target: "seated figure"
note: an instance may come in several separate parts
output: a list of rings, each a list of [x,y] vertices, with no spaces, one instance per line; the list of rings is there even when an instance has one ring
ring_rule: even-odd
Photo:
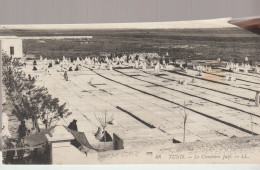
[[[78,66],[76,66],[75,71],[78,71],[79,70]]]

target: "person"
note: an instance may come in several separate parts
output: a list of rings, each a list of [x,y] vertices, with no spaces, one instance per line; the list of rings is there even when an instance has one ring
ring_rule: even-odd
[[[69,71],[73,71],[71,66],[70,68],[69,66]]]
[[[100,140],[104,137],[103,136],[102,131],[103,131],[101,126],[99,126],[97,132],[95,133],[95,137]]]
[[[139,60],[139,55],[136,55],[135,58],[135,60]]]
[[[138,69],[139,60],[135,60],[135,68]]]
[[[68,81],[68,78],[67,71],[65,71],[64,76],[65,80]]]
[[[75,69],[75,71],[78,71],[79,70],[78,65],[77,65]]]
[[[37,71],[37,69],[34,65],[33,70],[33,71]]]
[[[24,140],[24,138],[26,135],[27,129],[25,125],[25,121],[21,121],[21,123],[18,128],[19,140],[20,141]]]
[[[160,70],[160,63],[158,61],[154,68],[154,70],[155,74],[159,74]]]
[[[31,75],[29,73],[28,78],[31,82]]]
[[[148,58],[147,61],[149,66],[153,66],[153,64],[150,58]]]
[[[162,64],[165,69],[166,67],[165,57],[163,55],[162,60]]]
[[[170,62],[170,60],[168,56],[165,60],[166,64],[167,67]]]
[[[258,91],[256,92],[255,101],[256,107],[259,107],[260,103],[259,104],[260,100],[260,91]]]
[[[37,63],[35,59],[33,62],[33,65],[37,65]]]
[[[109,70],[113,70],[112,62],[109,61],[108,64],[109,64],[108,67]]]
[[[76,125],[77,121],[78,120],[73,119],[73,121],[69,124],[68,128],[75,131],[78,131],[77,124]]]
[[[142,69],[145,70],[146,70],[147,66],[146,61],[145,62],[144,60]]]
[[[78,131],[77,124],[76,125],[77,121],[78,120],[73,119],[73,121],[69,124],[68,128],[75,131]],[[80,142],[75,139],[73,139],[70,143],[72,144],[70,145],[76,146],[74,147],[78,148],[82,145],[79,143]]]

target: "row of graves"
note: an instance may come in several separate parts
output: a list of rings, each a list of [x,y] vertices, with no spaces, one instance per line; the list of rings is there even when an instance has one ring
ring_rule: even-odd
[[[86,65],[90,66],[93,68],[109,70],[113,70],[113,67],[124,65],[125,63],[129,65],[133,64],[133,68],[146,70],[148,68],[154,68],[154,74],[159,74],[161,69],[174,70],[179,70],[188,73],[189,69],[197,72],[196,76],[202,76],[202,72],[212,72],[213,68],[209,65],[205,64],[189,63],[185,62],[173,61],[167,57],[161,57],[156,53],[134,53],[134,54],[118,56],[94,56],[82,58],[79,57],[75,58],[67,58],[63,56],[62,60],[57,59],[55,60],[48,60],[47,58],[43,59],[41,56],[39,61],[33,60],[33,70],[44,70],[47,74],[51,74],[49,69],[55,65],[59,66],[57,70],[59,72],[76,71],[80,71]],[[237,72],[242,71],[246,73],[251,72],[259,73],[260,70],[257,66],[253,67],[248,64],[241,64],[229,62],[224,69],[231,71]],[[228,81],[236,81],[236,77],[233,75],[228,75],[224,78]]]
[[[242,72],[247,73],[249,72],[258,74],[260,73],[260,69],[257,65],[255,66],[251,66],[250,64],[246,63],[247,64],[241,63],[242,64],[230,62],[228,63],[227,63],[225,68],[229,70],[229,71],[236,72]]]
[[[188,68],[187,64],[180,63],[168,57],[160,56],[156,53],[134,53],[129,55],[115,56],[92,56],[83,58],[79,57],[75,58],[67,58],[63,56],[62,60],[58,59],[54,60],[52,59],[48,60],[47,58],[43,59],[42,55],[38,61],[34,60],[33,65],[34,65],[33,70],[45,70],[46,74],[50,74],[48,69],[55,65],[59,65],[61,67],[57,70],[61,72],[68,71],[77,71],[81,70],[84,65],[90,65],[94,68],[112,70],[113,66],[120,66],[125,64],[133,64],[133,68],[146,70],[145,69],[149,68],[153,68],[156,74],[161,69],[172,69],[179,68],[183,70],[187,70]],[[193,70],[202,71],[211,71],[211,67],[209,67],[202,65],[193,65]]]
[[[47,75],[48,73],[49,75],[49,70],[47,70],[55,65],[59,65],[60,66],[60,70],[58,70],[62,72],[67,71],[78,71],[85,65],[91,65],[95,68],[112,70],[113,65],[114,66],[120,66],[125,63],[134,63],[134,68],[147,69],[145,68],[150,67],[154,68],[157,64],[157,68],[160,63],[164,68],[168,63],[169,65],[169,60],[162,58],[160,59],[158,54],[150,53],[134,53],[136,54],[118,56],[94,56],[82,58],[79,57],[75,58],[67,58],[63,56],[62,60],[58,59],[54,60],[45,58],[44,60],[42,56],[40,56],[40,60],[34,60],[33,63],[33,69],[34,71],[41,70],[45,70]]]

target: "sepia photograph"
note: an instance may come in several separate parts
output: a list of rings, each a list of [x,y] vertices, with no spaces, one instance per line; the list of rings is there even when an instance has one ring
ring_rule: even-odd
[[[259,164],[260,148],[260,17],[240,19],[224,18],[201,20],[162,22],[90,24],[0,25],[0,36],[2,87],[2,164],[38,164],[42,165],[97,164],[243,164]]]

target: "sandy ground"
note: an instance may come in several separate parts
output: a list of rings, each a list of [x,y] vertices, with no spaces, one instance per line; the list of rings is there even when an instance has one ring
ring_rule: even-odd
[[[28,65],[27,72],[40,75],[40,84],[46,86],[51,95],[59,98],[61,102],[66,102],[70,110],[74,114],[66,121],[68,122],[74,118],[78,120],[79,130],[88,133],[95,133],[99,124],[94,115],[102,115],[106,110],[109,115],[114,117],[118,124],[111,126],[107,129],[112,133],[116,131],[129,131],[139,129],[151,129],[117,108],[118,106],[130,112],[143,120],[159,129],[163,130],[169,135],[175,136],[178,140],[182,140],[183,122],[180,112],[184,112],[181,106],[186,102],[189,114],[187,126],[187,141],[192,142],[198,140],[206,141],[208,140],[228,138],[234,136],[240,137],[249,135],[253,124],[253,130],[256,134],[260,132],[259,108],[254,107],[254,102],[243,98],[254,98],[255,92],[245,89],[240,89],[239,87],[247,86],[251,89],[258,85],[252,85],[247,82],[238,82],[229,86],[205,81],[210,78],[203,76],[204,80],[196,79],[196,86],[186,85],[179,85],[178,80],[185,79],[189,82],[192,78],[164,71],[161,72],[162,76],[153,76],[153,69],[148,69],[144,72],[136,69],[102,70],[96,69],[90,70],[91,66],[84,67],[81,71],[75,72],[68,72],[69,78],[68,82],[63,79],[63,72],[57,72],[59,66],[55,66],[50,70],[51,76],[42,71],[38,71],[33,73],[30,71],[32,66]],[[251,125],[251,118],[250,113],[253,113],[253,122]],[[228,92],[226,94],[215,91]],[[231,123],[235,128],[226,123]],[[217,82],[225,80],[218,80],[214,78]],[[257,78],[253,80],[260,82]],[[164,78],[164,77],[168,78],[167,82]],[[216,117],[217,121],[212,119]],[[195,112],[197,112],[204,114],[202,115]],[[178,81],[170,81],[170,79]],[[236,95],[235,97],[230,94]]]
[[[187,156],[183,160],[191,159],[186,155],[192,152],[192,157],[195,157],[194,153],[202,152],[204,154],[210,148],[209,153],[217,152],[218,150],[223,158],[222,151],[229,147],[235,160],[237,156],[244,157],[241,154],[249,152],[251,156],[250,161],[256,161],[252,155],[259,154],[259,137],[252,137],[252,134],[260,134],[260,129],[259,108],[254,107],[254,100],[255,90],[260,82],[260,78],[250,79],[247,75],[239,74],[239,79],[236,83],[226,82],[222,76],[227,73],[220,73],[214,72],[215,76],[209,73],[203,73],[202,77],[195,79],[195,83],[191,83],[192,78],[195,73],[191,71],[179,74],[166,69],[161,71],[159,75],[154,75],[153,69],[148,69],[144,70],[126,68],[132,64],[123,65],[124,69],[116,68],[109,70],[93,68],[93,65],[85,65],[78,71],[68,72],[69,81],[65,81],[63,77],[64,72],[60,72],[60,66],[56,65],[49,69],[50,75],[43,70],[43,64],[39,60],[37,65],[38,71],[32,71],[32,63],[30,60],[24,70],[27,74],[29,73],[33,76],[38,75],[37,82],[38,86],[45,86],[53,97],[58,97],[61,103],[66,102],[68,108],[73,114],[65,119],[65,126],[74,119],[78,120],[78,130],[85,133],[90,143],[94,145],[98,143],[94,135],[100,125],[95,116],[103,116],[106,111],[109,118],[114,117],[114,125],[108,125],[107,130],[110,134],[116,133],[126,141],[127,149],[119,151],[110,151],[99,154],[100,162],[109,163],[111,158],[117,158],[117,155],[129,155],[134,154],[140,155],[144,154],[149,157],[157,155],[169,155],[169,153],[176,153]],[[174,139],[183,143],[183,119],[181,114],[185,114],[183,107],[184,101],[188,118],[186,127],[185,144],[174,144],[157,139]],[[179,84],[179,80],[185,80],[189,83],[186,85]],[[237,154],[233,154],[243,148],[243,152]],[[157,142],[146,143],[150,140],[153,140]],[[137,160],[142,162],[147,160]],[[181,159],[176,162],[182,162]],[[147,161],[151,161],[150,157]],[[202,159],[198,162],[206,160]],[[241,159],[241,163],[245,160]],[[247,138],[250,139],[248,143]]]

